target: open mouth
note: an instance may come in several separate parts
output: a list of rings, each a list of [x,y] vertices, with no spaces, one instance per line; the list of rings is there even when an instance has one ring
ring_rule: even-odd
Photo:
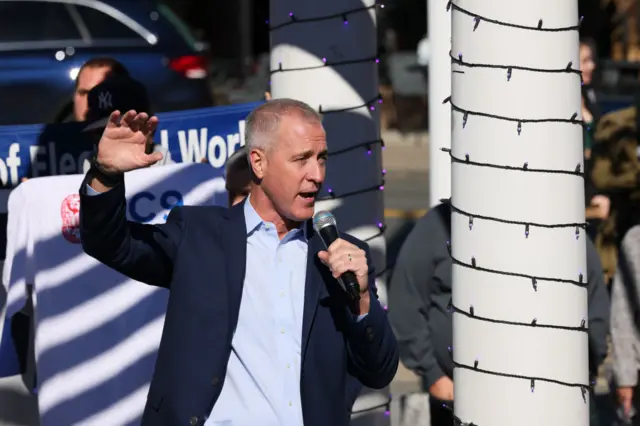
[[[316,197],[318,192],[316,191],[312,191],[314,192],[302,192],[298,195],[306,201],[314,201]]]

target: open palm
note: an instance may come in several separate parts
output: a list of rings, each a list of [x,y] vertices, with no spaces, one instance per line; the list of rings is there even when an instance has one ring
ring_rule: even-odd
[[[110,116],[106,127],[98,144],[97,161],[108,173],[121,173],[151,166],[162,159],[162,154],[158,152],[147,154],[147,145],[153,136],[158,123],[157,116],[149,117],[147,113],[131,110],[121,116],[120,111],[114,111]]]

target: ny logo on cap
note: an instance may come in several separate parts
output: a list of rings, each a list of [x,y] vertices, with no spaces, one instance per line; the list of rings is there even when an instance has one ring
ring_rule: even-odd
[[[101,92],[98,97],[99,107],[101,109],[108,109],[113,108],[112,101],[112,94],[109,92]]]

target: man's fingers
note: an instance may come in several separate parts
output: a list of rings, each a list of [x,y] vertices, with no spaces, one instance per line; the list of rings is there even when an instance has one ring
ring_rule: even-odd
[[[110,114],[108,122],[106,127],[109,128],[115,127],[118,125],[120,118],[121,114],[119,110],[115,110]]]
[[[120,122],[121,127],[127,128],[131,127],[132,123],[135,118],[137,114],[135,110],[131,110],[126,113],[125,113]]]
[[[144,154],[143,161],[144,161],[146,166],[150,166],[154,164],[163,159],[163,154],[159,152],[154,152],[150,154]]]
[[[321,261],[324,264],[328,266],[329,260],[329,253],[326,251],[321,251],[319,252],[318,253],[318,257]]]
[[[146,125],[146,132],[151,135],[155,134],[159,121],[157,117],[156,116],[152,116],[147,120]]]
[[[146,129],[146,123],[148,119],[148,114],[142,112],[137,114],[131,122],[130,126],[131,130],[135,132]]]

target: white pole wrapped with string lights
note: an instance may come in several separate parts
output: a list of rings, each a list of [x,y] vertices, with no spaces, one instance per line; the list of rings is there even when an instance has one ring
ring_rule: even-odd
[[[579,70],[577,0],[541,0],[531,1],[495,0],[455,0],[448,5],[452,14],[452,94],[448,100],[452,109],[452,226],[451,253],[453,260],[453,349],[455,395],[454,414],[458,424],[484,426],[588,426],[589,377],[588,368],[586,265],[581,105],[581,78]]]
[[[300,100],[316,108],[323,116],[323,124],[327,132],[329,156],[327,176],[317,209],[333,211],[341,231],[349,233],[368,243],[373,257],[380,301],[386,304],[386,287],[382,281],[386,267],[386,245],[384,237],[384,223],[382,151],[383,143],[380,137],[378,105],[382,102],[378,89],[376,11],[384,6],[375,0],[275,0],[270,2],[271,66],[271,91],[273,98],[291,98]],[[366,389],[353,406],[352,425],[388,426],[390,397],[387,389],[377,391]]]

